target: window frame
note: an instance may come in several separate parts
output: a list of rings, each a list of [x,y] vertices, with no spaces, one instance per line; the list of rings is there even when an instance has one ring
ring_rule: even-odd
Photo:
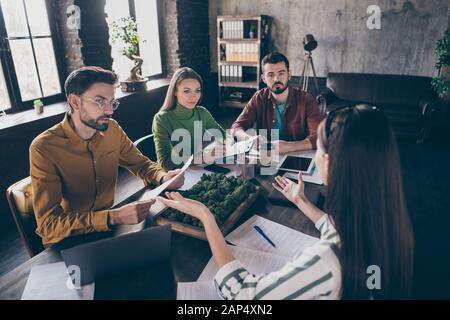
[[[65,62],[60,40],[60,35],[58,31],[56,16],[56,10],[52,0],[45,0],[48,20],[51,36],[32,36],[28,21],[28,14],[26,10],[25,11],[27,22],[28,36],[22,37],[8,37],[2,6],[0,2],[0,58],[3,68],[7,90],[11,104],[10,108],[3,111],[8,114],[28,110],[33,108],[33,100],[26,101],[22,101],[20,89],[12,55],[9,44],[9,40],[26,39],[32,40],[42,38],[51,39],[59,78],[61,93],[50,96],[38,98],[42,100],[45,105],[61,102],[65,100],[64,87],[64,78]],[[39,73],[33,41],[30,41],[34,61],[39,77],[39,86],[42,93],[42,86]],[[25,0],[17,0],[23,2],[25,7]]]
[[[160,79],[165,77],[167,73],[165,60],[163,54],[163,37],[164,35],[162,31],[163,23],[163,11],[162,0],[156,0],[158,30],[159,38],[159,51],[161,62],[161,73],[149,76],[142,76],[148,80]],[[135,0],[128,0],[128,5],[131,18],[132,16],[136,22],[136,17]],[[138,56],[140,53],[140,46],[138,49]],[[112,51],[112,46],[111,49]]]

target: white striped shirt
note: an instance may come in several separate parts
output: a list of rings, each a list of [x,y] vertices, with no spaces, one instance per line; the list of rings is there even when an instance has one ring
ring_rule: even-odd
[[[315,226],[321,233],[320,241],[308,248],[294,260],[288,263],[278,271],[262,275],[253,275],[246,270],[239,261],[234,260],[221,267],[214,278],[216,287],[225,299],[270,299],[274,300],[295,299],[339,299],[341,295],[341,266],[336,254],[339,244],[339,238],[335,229],[326,214],[317,221]]]

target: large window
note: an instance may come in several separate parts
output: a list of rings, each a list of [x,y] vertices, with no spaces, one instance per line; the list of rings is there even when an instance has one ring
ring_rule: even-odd
[[[142,73],[143,77],[151,77],[161,75],[162,71],[160,43],[160,36],[158,22],[158,0],[106,0],[105,10],[107,22],[110,23],[121,18],[134,17],[137,24],[138,31],[141,41],[139,45],[139,55],[143,58]],[[111,53],[113,60],[113,69],[118,75],[121,80],[128,78],[130,70],[133,66],[133,62],[124,56],[120,54],[121,43],[112,44],[110,36],[110,42],[112,49]]]
[[[0,73],[0,110],[11,109],[17,111],[31,107],[33,99],[42,99],[46,104],[62,99],[61,79],[58,68],[57,59],[55,55],[53,26],[50,22],[46,0],[0,0],[0,35],[2,43]]]

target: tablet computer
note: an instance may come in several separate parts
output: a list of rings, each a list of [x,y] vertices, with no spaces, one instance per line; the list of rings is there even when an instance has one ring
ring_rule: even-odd
[[[300,171],[304,173],[310,173],[313,167],[314,160],[311,158],[299,156],[288,155],[284,160],[281,165],[279,169],[279,170],[293,172],[298,172]]]

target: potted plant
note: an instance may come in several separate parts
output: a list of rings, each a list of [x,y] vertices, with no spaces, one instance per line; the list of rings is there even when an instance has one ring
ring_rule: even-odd
[[[120,41],[124,44],[119,52],[134,62],[134,66],[130,71],[129,77],[125,80],[120,82],[122,91],[127,92],[145,90],[147,79],[141,75],[141,67],[143,63],[143,59],[139,55],[139,48],[140,38],[137,29],[137,25],[133,17],[126,18],[122,18],[111,23],[112,43],[114,44]]]
[[[43,112],[43,107],[44,105],[41,99],[37,99],[33,101],[33,105],[37,114],[42,114]]]
[[[435,51],[438,57],[438,60],[435,66],[438,70],[438,76],[434,77],[432,81],[432,86],[435,91],[442,100],[447,103],[450,102],[450,28],[448,28],[443,37],[437,42],[436,46]]]

